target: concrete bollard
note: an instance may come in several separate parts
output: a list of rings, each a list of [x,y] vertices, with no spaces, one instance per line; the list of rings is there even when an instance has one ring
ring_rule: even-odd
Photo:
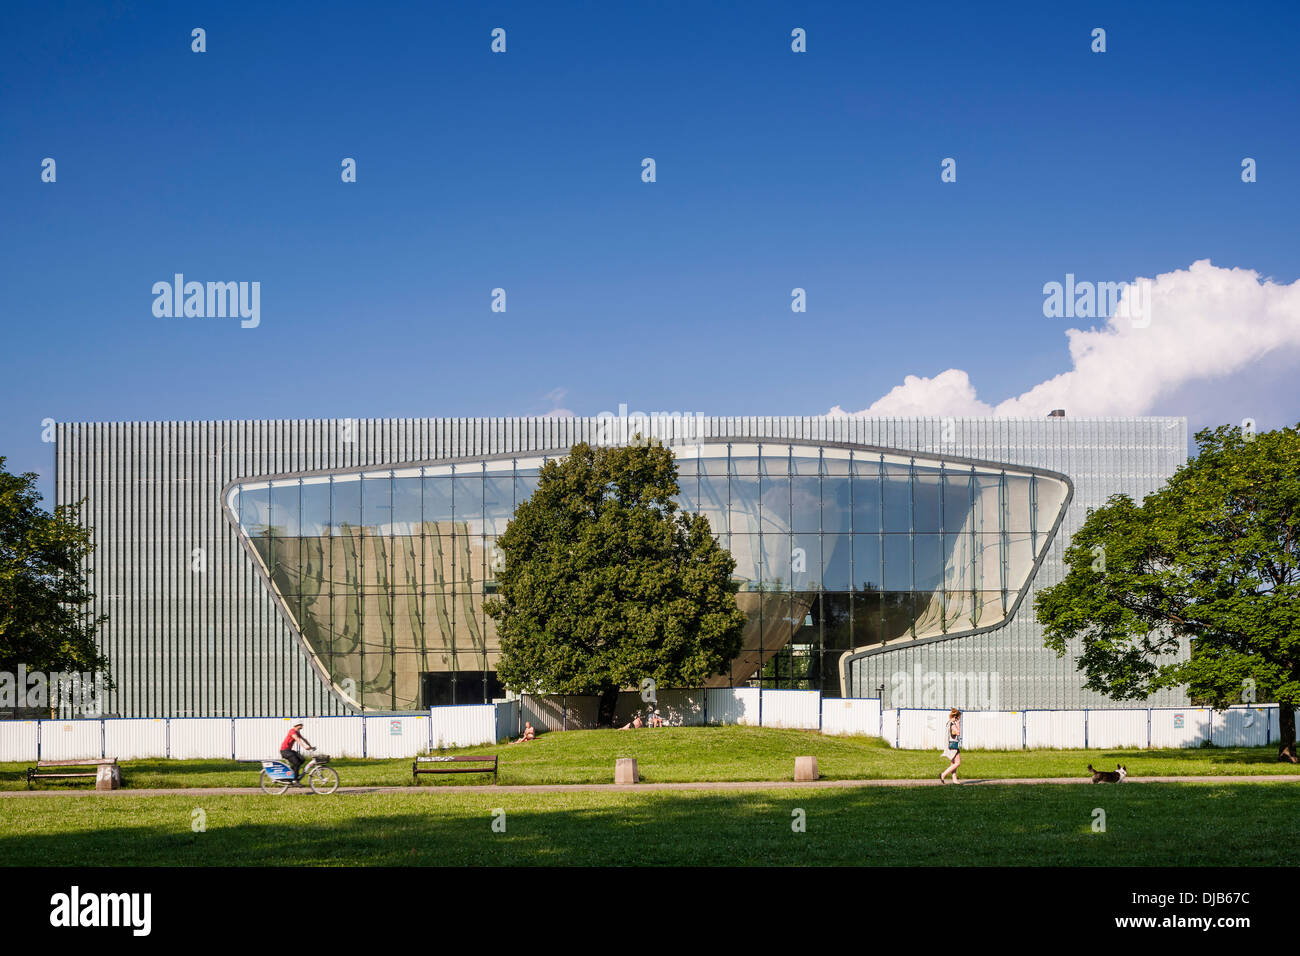
[[[95,787],[97,791],[108,791],[120,789],[121,783],[120,768],[115,764],[102,764],[97,767]]]
[[[817,780],[819,776],[816,756],[796,756],[795,763],[794,781],[799,782],[807,782]]]
[[[623,785],[630,784],[635,784],[639,781],[636,758],[616,758],[615,784]]]

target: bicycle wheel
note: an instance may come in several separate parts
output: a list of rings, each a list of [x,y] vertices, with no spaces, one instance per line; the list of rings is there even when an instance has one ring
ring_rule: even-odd
[[[334,793],[339,785],[339,779],[337,771],[330,767],[318,766],[312,770],[309,776],[309,781],[312,791],[318,794],[325,795]]]
[[[290,782],[286,780],[274,778],[269,775],[265,769],[260,773],[260,784],[261,788],[265,793],[272,794],[282,794],[289,788]]]

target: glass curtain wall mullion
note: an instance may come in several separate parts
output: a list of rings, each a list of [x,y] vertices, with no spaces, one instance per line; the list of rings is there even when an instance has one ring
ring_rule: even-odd
[[[855,613],[857,581],[855,561],[856,548],[854,546],[856,540],[854,488],[856,472],[853,449],[848,451],[848,505],[849,521],[848,525],[849,535],[849,637],[848,644],[851,650],[856,644]],[[819,448],[819,473],[826,470],[824,448]],[[852,693],[850,688],[845,688],[844,692],[851,697]],[[824,497],[821,504],[824,511],[826,505]],[[851,675],[849,680],[851,686]],[[825,650],[823,645],[823,655]]]
[[[911,594],[913,610],[909,629],[912,639],[916,639],[916,607],[918,599],[916,589],[916,567],[915,540],[916,536],[915,489],[917,479],[915,461],[915,457],[910,457],[908,468],[908,500],[909,519],[908,546],[910,562],[909,575],[909,590]]]
[[[449,577],[449,590],[447,594],[447,602],[450,607],[449,620],[450,633],[449,638],[450,675],[451,695],[453,702],[456,698],[459,657],[457,647],[458,634],[457,621],[459,602],[456,598],[456,591],[459,582],[458,573],[459,554],[458,515],[456,504],[457,474],[457,465],[452,463],[448,483],[450,494],[450,519],[449,524],[451,533]],[[445,582],[444,589],[448,586]]]
[[[1008,608],[1008,567],[1009,551],[1008,512],[1009,504],[1006,471],[1001,470],[999,480],[999,506],[998,511],[999,533],[999,581],[1002,611],[1002,617],[1006,616]]]
[[[364,538],[365,528],[364,524],[365,506],[365,481],[363,477],[358,476],[358,489],[359,509],[358,516],[359,526],[356,531],[358,537],[357,546],[357,564],[358,570],[356,599],[358,606],[357,622],[358,628],[358,646],[359,650],[358,677],[359,698],[364,711],[366,705],[367,691],[365,678],[366,672],[366,649],[365,578],[365,542]]]
[[[480,621],[480,632],[482,636],[480,695],[482,703],[487,703],[487,618],[482,601],[479,600],[477,610]],[[482,579],[484,590],[488,579],[489,561],[487,535],[487,462],[483,461],[482,516],[483,537],[482,548]],[[513,488],[513,475],[511,482]]]
[[[880,549],[881,589],[882,598],[880,604],[880,632],[883,642],[887,633],[887,608],[885,596],[888,573],[886,566],[885,527],[885,458],[882,452],[878,457],[877,465],[878,469],[878,497],[880,533],[878,536]]]
[[[398,621],[396,583],[396,538],[395,515],[396,480],[394,472],[390,470],[388,476],[388,494],[389,498],[388,513],[388,569],[386,605],[389,621],[390,652],[389,657],[392,673],[390,687],[390,708],[397,710],[397,684],[398,662],[397,656],[398,634]]]
[[[946,572],[947,555],[946,546],[946,518],[945,511],[946,485],[947,475],[942,459],[940,463],[938,484],[939,496],[939,520],[938,524],[940,537],[940,558],[943,563],[939,572],[940,616],[940,630],[942,634],[946,634],[948,630],[948,614]]]
[[[977,483],[975,470],[972,465],[969,474],[969,501],[968,522],[971,527],[969,546],[970,550],[970,564],[969,569],[971,585],[970,589],[971,605],[969,620],[972,628],[977,627],[982,610],[980,591],[981,582],[977,578],[977,566],[978,556],[977,545],[979,541],[978,535],[982,532],[983,515],[976,516],[976,489]]]

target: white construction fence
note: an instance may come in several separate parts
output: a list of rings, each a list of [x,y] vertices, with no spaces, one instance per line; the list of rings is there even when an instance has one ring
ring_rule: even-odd
[[[1043,749],[1131,749],[1196,747],[1208,744],[1221,747],[1260,747],[1280,742],[1279,705],[1235,706],[1224,711],[1193,707],[1170,708],[1069,710],[1035,710],[1004,712],[965,712],[962,717],[963,746],[968,749],[999,750]],[[898,749],[939,749],[946,731],[949,710],[943,709],[889,709],[882,713],[880,736]]]
[[[1090,710],[967,711],[963,716],[964,746],[969,749],[1127,749],[1196,747],[1208,743],[1226,748],[1274,745],[1280,740],[1278,705],[1259,705],[1216,710],[1199,707]],[[115,757],[120,760],[169,759],[258,760],[276,756],[292,718],[224,718],[0,720],[0,763]],[[947,709],[882,709],[880,700],[823,698],[815,691],[712,688],[701,690],[659,690],[650,701],[637,692],[620,693],[615,712],[616,727],[656,709],[670,726],[737,725],[814,730],[828,735],[874,735],[901,749],[939,749],[946,729]],[[430,751],[494,743],[519,735],[526,720],[540,732],[594,728],[600,699],[590,696],[526,696],[493,704],[435,707],[424,713],[307,718],[306,735],[316,747],[337,757],[408,758]]]

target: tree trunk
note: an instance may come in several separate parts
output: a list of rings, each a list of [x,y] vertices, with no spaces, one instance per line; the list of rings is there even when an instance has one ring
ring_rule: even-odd
[[[1297,764],[1295,705],[1291,703],[1279,703],[1279,712],[1280,740],[1278,759]]]
[[[602,689],[599,705],[598,716],[598,727],[612,727],[614,724],[619,688],[615,686]]]

